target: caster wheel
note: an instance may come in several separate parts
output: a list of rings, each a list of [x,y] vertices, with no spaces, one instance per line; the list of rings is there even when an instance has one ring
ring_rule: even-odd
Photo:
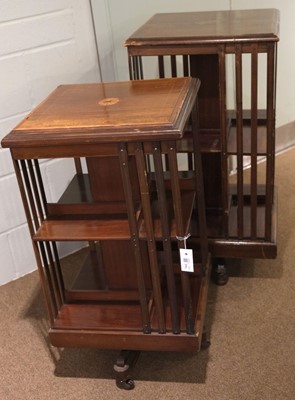
[[[121,389],[127,390],[131,390],[134,389],[135,385],[133,380],[129,378],[125,380],[117,381],[117,387]]]
[[[201,350],[205,350],[209,348],[211,344],[212,343],[208,340],[205,340],[205,341],[201,343]]]
[[[225,264],[225,260],[223,259],[216,259],[213,261],[212,272],[212,279],[215,284],[219,286],[221,286],[226,285],[229,279],[228,272],[227,274],[227,269]]]

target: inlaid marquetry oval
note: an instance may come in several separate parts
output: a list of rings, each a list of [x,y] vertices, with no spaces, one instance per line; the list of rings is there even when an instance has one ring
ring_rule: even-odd
[[[115,104],[119,102],[119,98],[105,98],[98,102],[102,106],[110,106]]]

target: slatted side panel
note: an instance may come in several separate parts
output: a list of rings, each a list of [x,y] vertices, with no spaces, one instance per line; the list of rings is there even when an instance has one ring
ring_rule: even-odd
[[[171,186],[173,198],[173,202],[175,221],[176,221],[177,237],[184,238],[187,234],[184,229],[184,223],[183,219],[181,201],[180,184],[179,180],[177,163],[176,152],[176,146],[175,142],[171,142],[169,146],[168,158],[169,160],[169,167],[171,179]],[[193,334],[194,332],[193,306],[189,275],[183,271],[181,274],[182,296],[185,317],[186,327],[186,332],[189,334]],[[179,249],[184,247],[184,241],[178,241],[178,245]]]
[[[128,60],[129,66],[129,76],[131,80],[145,79],[149,78],[153,79],[160,78],[179,77],[184,76],[190,76],[189,59],[189,55],[168,55],[150,56],[146,57],[142,56],[137,56],[129,56]]]
[[[30,160],[14,161],[15,170],[21,194],[31,236],[35,234],[45,217],[47,211],[46,198],[41,176],[39,165],[37,159],[34,163]],[[41,243],[33,242],[34,251],[45,296],[50,322],[53,323],[54,319],[57,314],[60,307],[64,302],[64,287],[57,249],[55,242]]]
[[[142,58],[141,56],[129,56],[128,60],[129,66],[129,76],[131,80],[137,80],[144,79],[143,71]]]
[[[153,226],[153,216],[151,206],[151,196],[148,179],[148,170],[146,164],[146,159],[144,155],[142,143],[138,143],[138,145],[135,154],[139,183],[140,188],[144,222],[146,232],[149,257],[149,261],[153,290],[153,295],[155,306],[158,324],[159,333],[165,333],[166,331],[163,300],[158,262],[156,245]]]
[[[124,183],[129,223],[135,256],[137,260],[136,268],[144,333],[149,333],[154,330],[163,334],[170,332],[177,334],[184,330],[189,334],[195,334],[196,312],[196,296],[200,280],[196,279],[196,275],[180,271],[179,262],[179,256],[175,259],[175,247],[172,243],[177,237],[181,238],[187,235],[188,222],[185,216],[181,179],[177,157],[177,147],[176,142],[163,143],[154,141],[148,148],[142,143],[138,142],[129,155],[125,144],[120,144],[119,153],[122,175]],[[200,232],[203,273],[206,269],[208,257],[208,245],[207,241],[204,198],[200,154],[199,150],[194,154],[196,168],[195,173],[196,180],[195,185],[198,191],[197,200],[197,209]],[[136,216],[127,160],[128,156],[135,157],[141,196],[141,213],[139,225]],[[152,283],[152,303],[148,305],[146,301],[147,297],[147,289],[143,278],[142,261],[139,244],[140,239],[147,242],[149,266]],[[194,144],[199,149],[198,144],[197,114],[195,111],[192,119],[193,127]],[[147,162],[147,156],[151,156],[154,170],[151,176]],[[167,155],[169,168],[167,172],[163,161],[163,154]],[[185,243],[181,240],[177,240],[178,248],[183,248]],[[173,225],[173,238],[170,234]],[[159,247],[161,251],[161,257],[159,257]]]
[[[153,143],[153,157],[155,168],[155,176],[159,205],[159,211],[161,223],[163,239],[163,246],[165,269],[167,287],[170,309],[170,315],[172,326],[172,330],[174,334],[180,333],[180,326],[179,305],[178,303],[175,276],[173,268],[173,263],[172,248],[170,232],[170,224],[168,212],[168,207],[167,192],[165,188],[164,171],[161,150],[161,143]]]
[[[139,235],[138,227],[136,217],[136,211],[134,207],[132,186],[131,182],[128,159],[128,152],[125,144],[121,143],[119,146],[119,157],[121,173],[125,197],[127,209],[132,244],[135,261],[136,273],[139,295],[141,311],[143,333],[151,333],[151,320],[147,300],[147,290],[145,284],[142,255],[140,250]]]
[[[233,58],[234,79],[233,83],[235,116],[235,153],[233,157],[236,162],[237,173],[236,187],[234,199],[234,211],[235,215],[229,226],[230,205],[229,207],[228,164],[229,156],[227,148],[228,144],[227,95],[227,47],[220,45],[218,49],[219,75],[219,94],[220,102],[219,106],[221,135],[222,191],[223,227],[222,231],[225,238],[234,237],[242,240],[247,238],[272,241],[272,213],[274,190],[274,183],[275,111],[276,44],[272,43],[262,45],[254,43],[237,44],[230,53]],[[155,77],[161,78],[179,76],[189,76],[191,72],[191,55],[161,55],[150,57],[134,56],[136,66],[132,68],[137,72],[133,76],[143,80],[145,64],[145,59],[156,58]],[[264,96],[266,100],[266,107],[265,148],[263,155],[266,159],[265,174],[262,174],[263,178],[258,179],[258,163],[262,154],[259,142],[261,138],[261,133],[259,109],[259,98]],[[266,55],[266,92],[261,95],[261,77],[261,68],[265,68],[262,55]],[[251,170],[250,175],[250,189],[247,189],[244,168],[248,157],[250,161]],[[247,118],[250,135],[246,137],[244,128],[245,118],[245,108],[250,109]],[[193,170],[193,157],[188,152],[187,165],[188,169]],[[166,169],[168,169],[168,159],[166,155]],[[245,151],[248,155],[250,147],[250,155],[245,157]],[[264,187],[262,195],[260,186]],[[242,86],[247,82],[247,87]]]
[[[275,120],[275,82],[276,46],[271,43],[266,48],[266,77],[261,75],[259,68],[263,63],[263,53],[259,53],[259,47],[258,43],[252,43],[251,46],[238,44],[235,48],[234,59],[235,83],[234,87],[235,95],[235,115],[236,171],[236,227],[232,227],[231,235],[242,239],[246,238],[257,239],[272,240],[272,213],[274,192]],[[245,154],[250,151],[250,187],[246,191],[245,168]],[[264,128],[260,126],[259,103],[262,99],[266,104],[266,116]],[[265,174],[259,172],[258,167],[259,157],[265,157]],[[250,109],[248,115],[245,115],[245,94],[248,90],[250,100]],[[264,85],[259,81],[266,78],[266,90],[262,92]],[[262,132],[265,132],[265,144],[263,141]],[[247,72],[249,73],[248,80],[244,78]],[[249,60],[249,70],[247,66],[247,56]],[[249,82],[249,86],[244,86],[245,82]],[[250,134],[245,136],[249,128]],[[263,170],[264,163],[259,167]]]

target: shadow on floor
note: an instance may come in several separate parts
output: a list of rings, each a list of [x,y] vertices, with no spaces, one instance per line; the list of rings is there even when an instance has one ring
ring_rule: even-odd
[[[284,267],[279,257],[276,259],[226,259],[225,261],[229,277],[250,278],[278,279],[280,279],[283,275]]]
[[[113,351],[93,349],[75,348],[54,349],[49,343],[48,334],[49,324],[47,320],[44,304],[42,290],[35,290],[22,313],[24,318],[31,320],[38,339],[43,342],[42,346],[51,358],[54,365],[54,372],[57,377],[100,379],[114,379],[113,365],[119,353],[118,351]],[[167,382],[194,383],[204,383],[206,380],[206,374],[210,353],[210,347],[195,354],[171,352],[141,352],[135,368],[133,376],[135,380]],[[213,283],[209,289],[206,323],[209,340],[210,336],[211,326],[214,320],[214,313],[217,288]]]
[[[150,381],[188,383],[204,383],[206,380],[206,368],[209,358],[209,353],[210,349],[206,349],[197,354],[193,354],[157,352],[141,352],[133,373],[133,378],[143,381]],[[63,349],[61,353],[60,359],[56,362],[55,375],[59,377],[85,378],[98,379],[114,379],[113,365],[119,352],[115,351],[107,351],[91,349]]]

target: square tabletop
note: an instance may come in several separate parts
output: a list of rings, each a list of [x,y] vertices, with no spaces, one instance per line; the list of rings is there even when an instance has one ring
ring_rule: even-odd
[[[170,45],[174,44],[213,43],[227,43],[231,41],[243,41],[253,39],[267,41],[278,41],[279,25],[279,11],[275,9],[258,9],[256,10],[239,10],[217,11],[193,12],[164,13],[156,14],[152,17],[129,37],[125,42],[125,46],[132,46],[155,45],[166,44]]]
[[[193,106],[198,91],[199,81],[192,78],[171,78],[167,79],[85,84],[61,85],[2,140],[2,147],[15,147],[42,146],[64,144],[85,144],[101,142],[174,139],[182,137],[186,121]]]

